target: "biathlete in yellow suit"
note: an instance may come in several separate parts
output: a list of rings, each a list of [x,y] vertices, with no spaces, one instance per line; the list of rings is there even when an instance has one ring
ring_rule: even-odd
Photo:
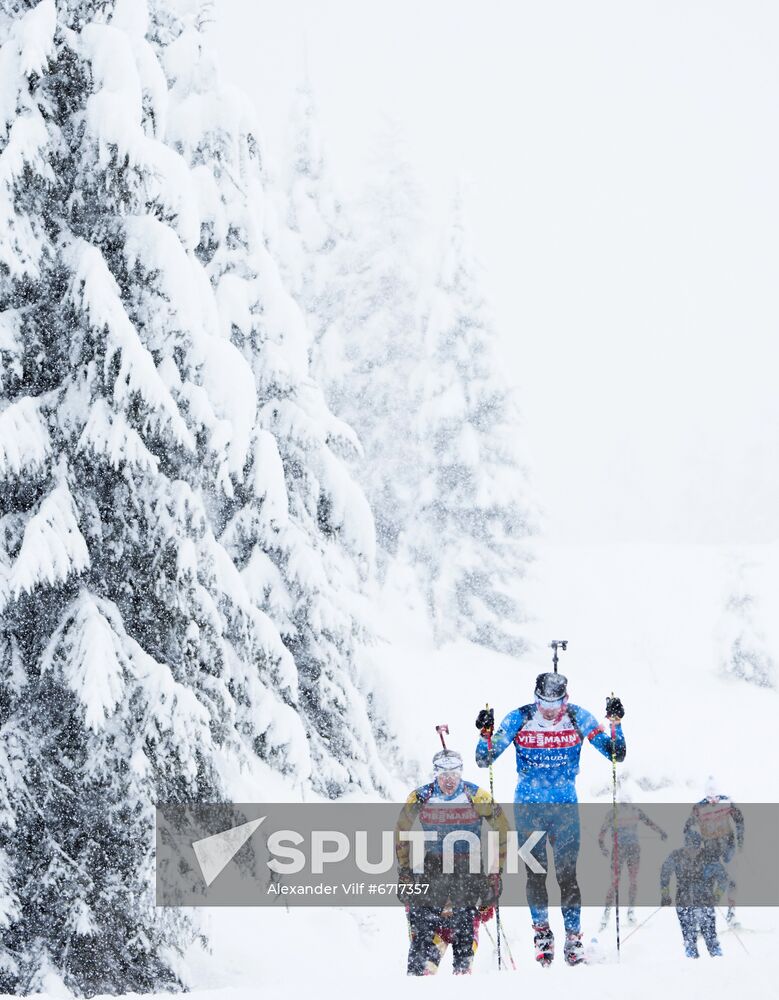
[[[442,750],[433,757],[435,780],[414,790],[409,796],[401,812],[395,831],[395,847],[399,873],[399,899],[406,904],[410,940],[407,974],[417,976],[435,974],[448,944],[452,945],[454,974],[470,974],[477,947],[479,925],[492,917],[502,887],[500,873],[486,874],[483,851],[481,870],[470,872],[468,840],[455,840],[453,847],[453,874],[443,873],[443,842],[448,832],[461,831],[475,834],[480,840],[484,822],[499,834],[499,870],[505,870],[507,821],[504,813],[487,791],[462,779],[463,758],[453,750]],[[424,831],[437,833],[435,842],[425,842],[424,873],[415,874],[412,870],[411,843],[400,838],[401,831],[410,831],[417,823]]]

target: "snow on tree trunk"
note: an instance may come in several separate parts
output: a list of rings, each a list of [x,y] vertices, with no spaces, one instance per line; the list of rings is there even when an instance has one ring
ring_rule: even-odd
[[[418,568],[439,643],[458,636],[516,656],[526,648],[520,626],[523,619],[516,596],[530,557],[529,541],[534,519],[528,497],[528,484],[518,445],[522,435],[515,395],[504,378],[494,325],[479,285],[477,264],[468,247],[462,215],[462,202],[458,196],[427,318],[426,355],[418,375],[422,399],[417,426],[418,441],[426,450],[418,510],[403,539],[410,562]]]
[[[760,687],[776,687],[776,665],[761,625],[762,611],[757,583],[759,576],[758,567],[744,557],[736,557],[730,560],[728,590],[717,631],[717,636],[720,653],[720,670],[724,675],[737,678]]]

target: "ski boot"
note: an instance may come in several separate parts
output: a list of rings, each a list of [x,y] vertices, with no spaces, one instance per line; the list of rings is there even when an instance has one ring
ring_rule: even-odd
[[[609,922],[610,914],[610,908],[606,907],[603,912],[602,918],[599,927],[599,931],[601,932],[605,930]]]
[[[554,936],[548,924],[534,924],[533,929],[535,933],[534,937],[535,955],[536,959],[542,967],[547,967],[551,965],[554,957]]]
[[[566,938],[564,949],[564,957],[567,965],[574,966],[585,962],[585,958],[581,932],[568,932]]]
[[[735,907],[731,905],[728,907],[725,918],[728,929],[733,930],[738,930],[741,926],[735,913]]]
[[[627,912],[627,922],[629,926],[636,926],[636,919],[634,909],[630,907]]]

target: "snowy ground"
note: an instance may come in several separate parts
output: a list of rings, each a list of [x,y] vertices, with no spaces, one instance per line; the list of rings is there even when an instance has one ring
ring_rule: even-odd
[[[419,980],[404,975],[407,940],[403,914],[390,909],[338,911],[298,909],[288,914],[229,910],[211,913],[214,931],[214,959],[198,959],[193,966],[199,997],[219,996],[227,1000],[241,1000],[245,994],[284,998],[369,994],[375,1000],[412,991],[414,996],[477,996],[498,988],[495,956],[488,940],[483,935],[472,978],[452,977],[450,962],[445,961],[438,976]],[[571,969],[558,960],[550,969],[540,969],[532,959],[532,936],[525,910],[504,910],[502,915],[517,969],[500,975],[523,977],[501,986],[506,989],[548,989],[563,990],[575,984],[588,995],[637,999],[684,994],[714,998],[774,995],[775,911],[744,910],[742,916],[753,930],[736,940],[732,932],[722,935],[723,959],[712,959],[704,952],[698,962],[684,958],[675,911],[659,911],[629,939],[623,926],[622,961],[617,965],[612,930],[607,941],[589,948],[600,960],[597,964]],[[597,928],[599,911],[586,909],[582,920],[587,939]],[[560,943],[563,922],[552,917],[552,925]],[[640,920],[653,913],[639,910]]]
[[[402,579],[381,614],[387,640],[375,651],[376,669],[392,680],[387,691],[404,744],[420,757],[419,782],[428,779],[428,758],[436,749],[435,723],[449,723],[452,745],[469,755],[474,743],[473,717],[488,700],[500,714],[529,699],[536,670],[546,665],[548,653],[543,644],[553,637],[571,641],[564,663],[573,699],[601,716],[606,695],[615,690],[625,701],[629,756],[624,772],[654,788],[641,796],[648,801],[689,801],[699,798],[710,772],[736,801],[776,801],[779,792],[772,735],[759,721],[775,717],[779,696],[716,676],[717,628],[727,585],[727,553],[707,547],[664,547],[650,545],[544,549],[536,566],[530,594],[537,619],[529,627],[539,646],[523,665],[464,644],[435,651],[409,599]],[[212,995],[234,1000],[256,991],[269,998],[370,992],[376,1000],[410,990],[426,996],[473,996],[486,987],[482,975],[497,975],[491,946],[484,935],[471,980],[453,980],[446,965],[437,979],[410,980],[403,974],[407,944],[404,916],[399,910],[211,910],[208,915],[212,936],[212,955],[191,955],[192,985],[203,999]],[[772,994],[777,918],[776,909],[744,909],[740,915],[749,932],[722,935],[724,959],[685,960],[674,911],[658,911],[632,937],[624,926],[621,964],[616,964],[612,929],[589,949],[599,963],[573,970],[558,962],[547,971],[533,963],[528,913],[519,909],[503,909],[504,923],[523,984],[564,988],[573,982],[603,996],[653,997],[691,992],[713,998]],[[581,799],[598,800],[608,796],[609,764],[585,746],[579,783]],[[763,603],[775,608],[779,562],[774,548],[757,553]],[[513,760],[506,756],[496,768],[496,797],[511,801],[514,781]],[[750,749],[747,761],[733,742],[734,725],[749,729]],[[601,911],[583,910],[585,940],[595,935]],[[563,930],[558,912],[552,919],[559,941]],[[484,774],[474,767],[468,777],[484,781]],[[640,922],[652,911],[638,910]],[[772,651],[779,645],[768,632]]]

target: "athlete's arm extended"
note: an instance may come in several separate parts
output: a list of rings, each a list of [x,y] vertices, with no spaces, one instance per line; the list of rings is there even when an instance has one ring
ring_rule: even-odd
[[[664,830],[649,817],[647,815],[643,810],[639,809],[637,811],[640,820],[656,832],[663,838],[668,837]]]
[[[497,730],[493,733],[491,741],[491,754],[490,752],[487,739],[482,736],[477,743],[475,757],[478,767],[486,767],[500,756],[507,747],[511,745],[523,721],[523,715],[520,709],[516,709],[508,714],[503,720]]]
[[[731,804],[731,816],[735,824],[737,841],[739,849],[743,848],[744,840],[744,818],[743,813],[735,804]]]
[[[608,735],[592,714],[583,710],[577,710],[577,718],[582,733],[582,737],[588,739],[593,746],[605,757],[621,762],[626,758],[626,742],[619,722],[611,724],[612,730],[612,736]]]

